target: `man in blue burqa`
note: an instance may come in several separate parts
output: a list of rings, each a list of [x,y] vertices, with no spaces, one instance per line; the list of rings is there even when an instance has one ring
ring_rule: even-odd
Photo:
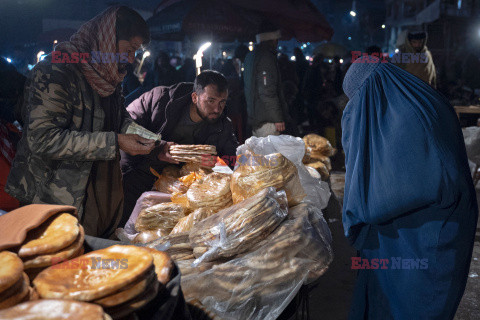
[[[454,110],[446,99],[426,83],[405,71],[389,63],[380,63],[373,59],[360,58],[351,65],[343,84],[344,91],[350,100],[345,109],[342,120],[343,142],[346,158],[346,170],[343,221],[345,233],[351,244],[358,250],[359,258],[353,258],[359,270],[350,312],[350,319],[453,319],[465,288],[471,259],[478,214],[476,196],[469,170],[462,133]]]

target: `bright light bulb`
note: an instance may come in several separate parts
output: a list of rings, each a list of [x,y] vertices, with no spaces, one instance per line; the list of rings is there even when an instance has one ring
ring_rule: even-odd
[[[291,58],[291,61],[296,61],[296,57],[295,56],[291,56],[290,60]]]
[[[46,54],[45,53],[44,51],[39,51],[37,54],[37,64],[41,59],[42,55]]]
[[[12,60],[10,58],[6,58],[6,59],[8,63],[12,63]]]
[[[341,59],[339,61],[342,65],[344,61],[345,60]]]
[[[350,10],[350,14],[353,18],[354,17],[356,16],[356,12],[352,10],[351,12]]]
[[[143,54],[143,58],[145,58],[149,56],[150,56],[150,52],[149,51],[145,51]]]
[[[387,28],[386,27],[385,23],[384,25],[383,23],[381,27],[383,28],[381,29],[383,29]]]

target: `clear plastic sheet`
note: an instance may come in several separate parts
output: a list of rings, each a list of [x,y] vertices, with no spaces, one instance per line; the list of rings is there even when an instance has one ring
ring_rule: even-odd
[[[275,153],[264,155],[257,154],[247,151],[239,157],[238,162],[239,164],[233,174],[231,186],[232,192],[232,197],[235,204],[254,195],[266,187],[273,187],[279,190],[285,190],[287,197],[289,206],[295,205],[301,202],[306,195],[300,183],[297,169],[294,164],[280,153]]]
[[[139,232],[143,231],[154,230],[161,233],[165,234],[169,234],[181,218],[185,217],[187,209],[181,205],[170,202],[162,203],[143,209],[140,213],[135,223],[135,230]]]
[[[323,209],[327,206],[330,195],[330,191],[328,183],[314,178],[310,175],[302,162],[305,152],[305,144],[302,139],[287,135],[273,136],[271,136],[259,138],[260,137],[252,137],[246,140],[244,145],[237,148],[237,156],[248,152],[256,154],[265,155],[279,152],[296,166],[300,180],[302,186],[307,195],[302,202],[310,203],[319,208]],[[236,165],[238,168],[239,162],[238,160]]]
[[[183,232],[187,232],[191,230],[195,224],[207,218],[216,212],[217,211],[214,211],[209,208],[200,208],[195,210],[187,216],[179,220],[179,221],[176,225],[171,232],[171,234],[179,233]]]
[[[192,260],[186,260],[178,266],[182,271],[182,289],[187,300],[194,299],[199,300],[208,310],[212,311],[222,319],[242,319],[263,320],[276,319],[293,298],[302,285],[320,277],[327,269],[333,258],[331,246],[332,237],[326,222],[320,210],[309,204],[301,204],[289,209],[288,218],[281,223],[276,229],[263,240],[258,242],[245,253],[238,255],[231,260],[226,262],[215,261],[213,263],[202,262],[196,266]]]
[[[287,201],[285,191],[276,192],[275,188],[270,187],[263,190],[254,196],[237,204],[223,210],[196,224],[192,229],[189,236],[194,255],[198,258],[195,263],[199,263],[203,261],[211,261],[220,258],[227,258],[249,250],[253,245],[262,240],[272,232],[287,216]]]
[[[189,242],[189,232],[178,233],[169,235],[158,239],[146,244],[147,247],[154,248],[158,250],[164,251],[168,253],[172,259],[176,262],[189,259],[194,259],[193,250]]]
[[[194,182],[187,191],[187,195],[189,207],[192,210],[205,207],[218,211],[232,205],[232,194],[230,190],[231,175],[223,173],[218,173],[214,172],[214,173],[209,174],[201,179]]]

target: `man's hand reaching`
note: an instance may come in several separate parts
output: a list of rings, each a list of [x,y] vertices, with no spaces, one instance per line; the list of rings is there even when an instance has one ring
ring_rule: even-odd
[[[118,134],[117,136],[118,144],[120,149],[128,154],[133,155],[145,155],[150,153],[153,149],[155,145],[155,140],[146,139],[136,134]]]

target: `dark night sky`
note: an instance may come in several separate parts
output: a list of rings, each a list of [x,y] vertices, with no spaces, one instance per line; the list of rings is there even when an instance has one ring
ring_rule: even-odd
[[[0,0],[0,49],[19,43],[34,42],[42,29],[42,18],[86,21],[112,4],[125,4],[135,8],[147,11],[152,11],[160,1],[144,0],[120,0],[116,1],[108,0]],[[366,46],[369,41],[368,32],[364,20],[369,19],[368,25],[372,28],[378,28],[372,33],[375,39],[383,39],[383,31],[379,28],[384,21],[385,9],[385,0],[358,0],[356,7],[358,16],[354,19],[348,14],[352,7],[352,0],[314,0],[312,1],[325,16],[335,31],[332,41],[341,43],[350,47]],[[347,40],[347,36],[352,36],[352,40]]]

